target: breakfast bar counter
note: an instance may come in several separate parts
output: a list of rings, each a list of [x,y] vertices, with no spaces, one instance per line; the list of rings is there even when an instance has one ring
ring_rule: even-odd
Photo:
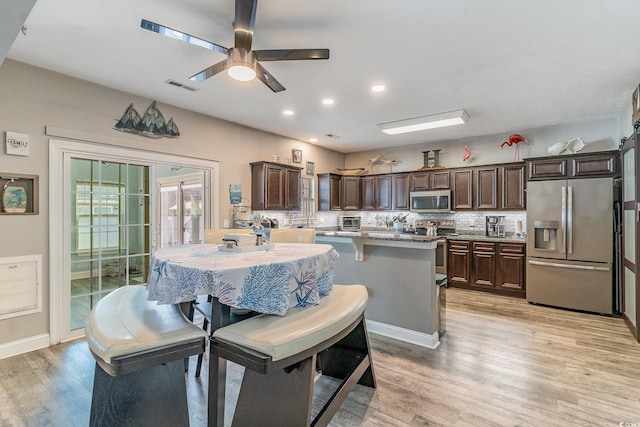
[[[345,231],[325,231],[317,230],[316,243],[327,243],[332,245],[340,255],[335,263],[334,282],[339,283],[362,283],[368,288],[369,300],[365,314],[368,331],[430,348],[435,348],[440,344],[437,329],[437,292],[435,278],[435,253],[437,237],[378,231],[349,232]]]

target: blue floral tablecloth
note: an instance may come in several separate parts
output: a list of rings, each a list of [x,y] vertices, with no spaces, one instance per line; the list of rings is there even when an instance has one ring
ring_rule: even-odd
[[[339,255],[331,245],[319,244],[274,244],[273,249],[242,253],[218,251],[218,245],[202,244],[175,246],[162,249],[154,254],[147,282],[148,298],[162,304],[173,304],[193,300],[196,295],[213,295],[223,304],[238,308],[243,308],[268,314],[285,315],[290,307],[317,305],[321,296],[327,295],[331,290],[334,273],[334,263]]]

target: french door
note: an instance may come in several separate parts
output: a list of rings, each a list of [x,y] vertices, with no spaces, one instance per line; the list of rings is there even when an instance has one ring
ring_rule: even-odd
[[[638,268],[638,247],[640,240],[638,223],[640,223],[640,202],[638,198],[638,177],[637,173],[640,161],[637,150],[637,131],[634,131],[634,135],[625,141],[622,149],[623,185],[622,191],[623,207],[622,221],[623,239],[622,249],[623,255],[622,273],[623,285],[623,296],[622,309],[623,317],[636,338],[640,341],[640,334],[638,334],[638,308],[640,296],[637,292],[640,272]]]
[[[204,235],[203,206],[204,198],[205,178],[204,171],[198,173],[187,173],[180,175],[157,178],[157,192],[159,199],[157,217],[160,223],[156,225],[155,241],[155,248],[157,249],[175,245],[203,243]]]
[[[115,289],[132,284],[143,284],[146,280],[150,258],[150,226],[151,216],[149,212],[151,195],[149,189],[151,167],[147,165],[74,157],[69,155],[70,178],[69,182],[70,204],[70,228],[68,261],[70,265],[70,330],[82,329],[90,311],[100,299]]]
[[[160,210],[157,206],[162,198],[158,182],[181,170],[180,184],[182,200],[168,208],[180,209],[182,224],[181,243],[196,243],[206,228],[218,223],[218,189],[218,166],[217,162],[89,143],[50,140],[50,178],[49,183],[50,205],[50,273],[50,340],[53,344],[83,336],[87,316],[92,307],[105,295],[118,287],[146,283],[150,259],[160,237]]]

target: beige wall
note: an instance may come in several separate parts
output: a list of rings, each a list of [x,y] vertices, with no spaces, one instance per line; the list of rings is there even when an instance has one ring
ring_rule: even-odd
[[[569,123],[533,129],[515,131],[510,133],[475,137],[462,140],[433,143],[367,151],[349,154],[345,158],[345,168],[366,167],[368,160],[382,154],[387,159],[397,160],[398,164],[392,167],[394,172],[409,171],[418,169],[424,166],[422,151],[440,149],[440,165],[448,168],[501,163],[514,162],[515,146],[500,148],[501,143],[506,141],[511,133],[518,133],[524,136],[529,144],[519,143],[520,158],[549,156],[547,148],[558,142],[565,142],[575,137],[581,137],[585,143],[585,147],[582,152],[612,150],[618,149],[620,133],[628,135],[632,129],[620,130],[620,117],[612,117],[611,118],[584,122]],[[373,167],[375,173],[387,173],[391,168],[387,165],[377,165]],[[463,162],[464,146],[468,146],[473,155],[467,162]]]
[[[250,162],[271,159],[274,154],[284,159],[290,158],[292,147],[303,150],[303,167],[307,161],[315,162],[317,172],[344,166],[344,155],[302,142],[263,132],[206,116],[165,104],[158,105],[166,119],[173,117],[181,132],[180,138],[174,139],[165,138],[153,139],[112,130],[116,122],[131,102],[142,115],[152,100],[143,98],[6,59],[0,68],[0,130],[4,147],[4,132],[9,131],[30,134],[30,157],[5,155],[5,148],[0,149],[0,172],[40,175],[40,214],[33,216],[0,216],[0,257],[43,254],[43,282],[44,311],[39,314],[18,317],[0,321],[0,345],[49,332],[49,290],[48,157],[48,138],[45,134],[45,125],[110,138],[118,145],[146,150],[220,161],[220,223],[231,214],[228,193],[229,184],[241,184],[244,196],[250,198]]]

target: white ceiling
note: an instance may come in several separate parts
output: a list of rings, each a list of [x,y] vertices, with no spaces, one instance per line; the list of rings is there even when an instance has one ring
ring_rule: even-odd
[[[326,61],[263,62],[263,66],[288,89],[274,94],[259,81],[240,83],[221,73],[202,83],[191,82],[188,77],[223,59],[224,55],[140,29],[142,17],[227,47],[233,46],[234,0],[37,0],[27,20],[27,36],[19,34],[6,57],[177,106],[302,141],[317,136],[319,145],[346,153],[371,149],[506,133],[572,121],[597,119],[619,115],[631,101],[631,93],[640,80],[640,24],[640,3],[636,0],[449,0],[260,0],[254,30],[253,49],[304,48],[329,48],[332,56]],[[394,136],[385,135],[375,124],[465,108],[472,119],[465,125]],[[389,90],[377,96],[368,90],[373,83],[384,83]],[[168,78],[198,89],[195,93],[164,83]],[[324,96],[337,100],[333,107],[320,104]],[[283,109],[294,109],[294,117],[283,117]]]

